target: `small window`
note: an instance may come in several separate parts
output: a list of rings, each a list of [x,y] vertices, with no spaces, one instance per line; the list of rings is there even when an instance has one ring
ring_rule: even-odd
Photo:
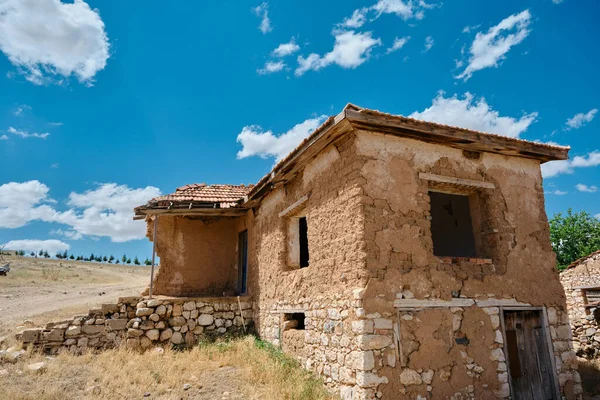
[[[298,222],[299,234],[300,258],[300,268],[304,268],[309,266],[309,260],[308,237],[308,233],[307,222],[306,217],[301,217]]]
[[[288,218],[287,248],[288,258],[288,268],[295,269],[304,268],[308,267],[310,262],[309,257],[308,226],[306,212],[302,210],[293,216]]]
[[[284,330],[305,330],[305,313],[301,312],[297,312],[295,313],[288,313],[284,314]]]
[[[469,197],[465,195],[458,195],[435,192],[429,192],[431,209],[431,229],[433,244],[434,255],[438,256],[457,257],[476,257],[476,249],[470,210]]]

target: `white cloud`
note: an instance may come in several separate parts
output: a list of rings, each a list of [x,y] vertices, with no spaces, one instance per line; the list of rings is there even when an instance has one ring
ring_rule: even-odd
[[[553,0],[551,1],[555,4],[559,4],[563,2],[563,0]]]
[[[425,47],[423,51],[424,53],[429,51],[433,46],[435,42],[434,43],[434,39],[430,36],[429,36],[425,38]]]
[[[478,32],[469,50],[470,54],[467,66],[463,72],[455,78],[468,80],[472,75],[476,71],[491,67],[497,67],[505,58],[506,53],[514,46],[520,43],[527,37],[530,32],[531,15],[528,9],[520,13],[512,15],[504,19],[497,25],[490,28],[487,33]]]
[[[47,124],[51,126],[62,126],[65,124],[61,122],[48,122]]]
[[[281,71],[287,65],[282,61],[269,61],[267,62],[266,62],[264,67],[260,69],[257,69],[257,73],[261,75],[269,74]]]
[[[10,138],[6,135],[4,134],[0,136],[0,140],[7,140]]]
[[[132,220],[133,207],[146,203],[150,199],[159,195],[160,191],[156,188],[150,186],[138,189],[131,189],[127,186],[110,183],[99,185],[97,189],[87,191],[83,193],[71,193],[67,204],[70,208],[66,212],[61,212],[46,204],[55,202],[48,197],[49,187],[35,180],[21,183],[11,182],[0,186],[0,228],[17,228],[23,226],[28,222],[36,220],[47,222],[53,222],[70,226],[73,235],[98,236],[109,236],[113,242],[121,242],[143,238],[145,234],[145,225]]]
[[[416,1],[411,0],[407,1],[403,0],[378,0],[377,3],[369,7],[364,7],[354,10],[351,16],[344,19],[342,23],[338,24],[339,27],[353,29],[361,27],[368,21],[374,21],[384,14],[394,14],[406,21],[414,18],[420,20],[424,18],[424,10],[436,7],[436,5],[427,3],[422,0]]]
[[[20,116],[24,114],[25,112],[33,110],[32,109],[32,107],[24,104],[22,105],[17,106],[13,113],[16,116]]]
[[[114,183],[104,183],[94,190],[89,190],[83,193],[72,192],[69,197],[68,205],[72,208],[67,211],[59,214],[53,221],[69,225],[74,232],[87,236],[109,236],[113,242],[123,242],[136,239],[141,239],[145,237],[145,225],[133,220],[132,216],[134,207],[145,203],[152,198],[160,195],[159,189],[149,186],[145,188],[131,189],[124,185],[118,185]]]
[[[396,51],[400,49],[410,40],[410,35],[406,37],[400,38],[396,37],[391,47],[387,49],[386,53],[390,53]]]
[[[24,250],[30,252],[32,251],[37,252],[41,250],[44,250],[53,255],[58,252],[62,252],[70,249],[70,245],[62,241],[53,239],[48,240],[23,239],[25,240],[12,240],[4,244],[6,250]]]
[[[9,127],[8,132],[24,138],[29,138],[31,137],[45,139],[51,134],[48,133],[29,133],[26,131],[16,129],[12,127]]]
[[[362,26],[367,20],[367,15],[370,9],[371,8],[366,7],[354,10],[352,16],[345,18],[343,22],[339,26],[353,29],[351,28],[358,28]]]
[[[12,182],[0,185],[0,228],[18,228],[33,220],[44,220],[51,219],[56,213],[51,207],[43,203],[49,202],[48,193],[50,188],[36,180],[20,183]]]
[[[104,24],[97,10],[92,10],[88,4],[81,0],[76,0],[72,3],[63,3],[59,0],[3,0],[0,4],[0,49],[26,78],[34,84],[43,84],[75,75],[81,83],[91,84],[96,73],[104,68],[109,57],[109,44]]]
[[[576,168],[583,168],[594,167],[600,165],[600,151],[596,150],[582,156],[576,156],[571,160],[562,160],[547,162],[541,166],[543,178],[550,178],[562,174],[572,174]]]
[[[593,109],[586,113],[579,113],[571,118],[567,119],[566,126],[567,124],[566,130],[577,129],[582,127],[593,120],[595,116],[599,109]]]
[[[254,156],[259,156],[263,158],[271,157],[275,157],[277,161],[281,160],[295,148],[304,139],[312,133],[327,117],[323,115],[318,117],[309,119],[301,123],[296,125],[288,131],[279,135],[275,135],[271,130],[263,131],[261,127],[256,125],[245,126],[237,138],[237,142],[241,143],[242,149],[237,154],[238,159]]]
[[[300,76],[310,70],[318,70],[335,63],[343,68],[355,68],[362,64],[369,58],[371,49],[375,46],[381,45],[381,40],[372,38],[372,32],[360,33],[356,33],[353,31],[334,31],[335,41],[333,50],[320,57],[316,52],[311,54],[307,57],[298,56],[298,61],[299,65],[295,72],[295,76]]]
[[[268,33],[268,32],[272,31],[271,23],[268,14],[268,7],[269,7],[267,2],[263,2],[263,3],[253,9],[254,13],[261,18],[261,22],[259,26],[259,30],[264,34]]]
[[[482,96],[476,101],[473,95],[468,92],[464,94],[464,99],[460,99],[456,94],[449,98],[444,97],[445,92],[439,92],[437,96],[433,99],[431,107],[427,108],[421,112],[414,112],[409,117],[422,120],[446,124],[490,133],[494,133],[510,137],[517,137],[526,130],[536,120],[537,116],[536,112],[525,114],[519,118],[500,116],[499,112],[493,109]]]
[[[59,163],[53,163],[52,165],[51,163],[51,168],[57,168],[59,167]]]
[[[594,186],[589,186],[580,183],[575,186],[577,190],[581,192],[594,193],[598,191],[598,187]]]
[[[57,235],[66,237],[67,239],[74,240],[79,240],[83,238],[83,234],[79,232],[74,231],[70,230],[54,229],[56,230],[51,230],[49,233],[52,235]]]
[[[276,57],[282,57],[290,55],[300,50],[300,46],[295,43],[295,39],[293,37],[288,43],[284,43],[280,44],[277,48],[273,50],[272,55]]]
[[[545,194],[555,195],[559,195],[559,196],[568,194],[568,192],[559,190],[557,189],[558,190],[550,191],[545,192]]]
[[[479,25],[470,26],[466,26],[463,28],[462,33],[469,33],[474,30],[478,29],[481,25],[482,24],[477,24]]]

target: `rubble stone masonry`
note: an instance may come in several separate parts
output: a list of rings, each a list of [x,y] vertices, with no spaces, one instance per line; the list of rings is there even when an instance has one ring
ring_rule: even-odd
[[[600,306],[596,307],[589,307],[589,302],[583,288],[600,288],[600,252],[597,252],[575,264],[560,273],[560,278],[565,290],[570,321],[573,333],[573,346],[578,356],[584,357],[589,359],[600,358]]]
[[[252,330],[252,307],[247,298],[175,298],[161,297],[150,299],[138,297],[125,297],[119,299],[118,304],[105,304],[101,308],[90,310],[90,314],[48,324],[42,329],[26,329],[17,336],[26,345],[30,345],[49,353],[56,353],[60,351],[68,351],[78,354],[88,350],[112,348],[124,343],[129,347],[145,349],[157,345],[173,345],[190,346],[196,344],[203,335],[219,335],[243,333]]]

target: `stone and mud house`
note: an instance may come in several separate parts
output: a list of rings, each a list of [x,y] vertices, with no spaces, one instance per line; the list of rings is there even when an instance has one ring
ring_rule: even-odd
[[[560,273],[560,278],[565,290],[567,306],[573,334],[573,346],[577,355],[589,359],[600,358],[600,250],[575,261]]]
[[[135,209],[135,219],[145,219],[160,265],[150,285],[150,297],[126,298],[81,317],[22,334],[25,342],[77,352],[83,347],[107,347],[125,338],[128,345],[145,348],[158,344],[192,345],[201,334],[222,334],[254,328],[257,334],[299,359],[303,366],[319,375],[342,399],[538,399],[581,398],[582,389],[572,344],[565,294],[556,269],[545,211],[540,165],[546,161],[567,159],[568,148],[537,143],[381,113],[349,104],[341,113],[328,119],[254,186],[190,184]]]

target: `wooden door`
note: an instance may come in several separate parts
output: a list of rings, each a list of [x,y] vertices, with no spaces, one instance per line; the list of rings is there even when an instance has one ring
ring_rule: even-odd
[[[246,294],[247,290],[247,270],[248,248],[248,234],[247,230],[243,230],[245,231],[240,232],[238,236],[238,287],[237,289],[238,295]]]
[[[504,311],[505,331],[508,368],[514,400],[548,400],[557,399],[552,362],[548,344],[548,340],[543,323],[541,311]]]

